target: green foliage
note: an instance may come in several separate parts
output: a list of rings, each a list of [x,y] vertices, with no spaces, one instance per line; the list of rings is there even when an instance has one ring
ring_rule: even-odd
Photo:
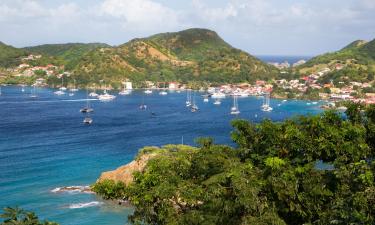
[[[5,45],[4,43],[0,42],[0,67],[9,67],[18,65],[21,61],[21,59],[22,57],[27,55],[27,52],[23,50],[12,47],[13,46]]]
[[[302,116],[276,123],[266,120],[257,125],[244,120],[233,120],[232,140],[237,144],[236,148],[215,144],[211,138],[199,138],[199,148],[192,150],[182,149],[182,146],[171,145],[163,148],[149,148],[142,150],[139,154],[152,154],[157,152],[157,156],[149,160],[145,169],[134,174],[134,182],[125,188],[124,195],[135,207],[135,212],[128,218],[133,224],[253,224],[257,225],[270,224],[290,225],[311,224],[325,225],[330,224],[362,224],[369,225],[375,223],[375,213],[373,207],[375,199],[374,175],[375,171],[374,152],[374,138],[375,107],[366,108],[359,120],[353,115],[349,121],[343,119],[340,114],[330,111],[314,116]],[[330,169],[318,168],[316,163],[321,160],[334,168]],[[357,112],[358,105],[354,105],[352,111]]]
[[[103,197],[105,199],[112,199],[110,200],[117,199],[123,199],[125,195],[125,184],[121,182],[116,182],[112,180],[104,180],[99,182],[98,182],[93,185],[92,185],[91,189],[96,193]]]
[[[24,211],[23,209],[17,207],[13,208],[9,207],[7,207],[3,209],[4,211],[0,216],[3,220],[4,221],[0,223],[0,225],[58,225],[58,224],[54,222],[44,221],[40,221],[38,217],[37,217],[35,213],[31,212]]]

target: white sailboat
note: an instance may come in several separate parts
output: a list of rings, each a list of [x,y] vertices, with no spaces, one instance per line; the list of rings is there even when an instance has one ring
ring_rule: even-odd
[[[0,95],[2,95],[2,91],[0,86]]]
[[[90,97],[98,97],[98,94],[96,93],[96,89],[94,84],[94,90],[91,92],[89,94]]]
[[[191,112],[195,112],[198,111],[199,108],[198,107],[196,104],[195,99],[195,92],[194,92],[192,104],[191,108]]]
[[[147,108],[147,105],[145,104],[144,95],[142,95],[142,103],[139,107],[139,109],[144,110],[148,109]]]
[[[74,80],[74,83],[73,88],[70,89],[70,92],[77,92],[78,90],[76,87],[76,80]]]
[[[233,106],[231,108],[231,113],[232,115],[236,115],[240,114],[240,112],[238,106],[238,101],[237,97],[238,98],[237,96],[233,96]]]
[[[63,95],[66,93],[63,91],[67,90],[67,88],[63,86],[63,77],[61,77],[62,81],[61,86],[58,91],[55,91],[54,94],[59,95]]]
[[[159,95],[166,95],[169,93],[167,91],[163,90],[159,92]],[[165,88],[165,82],[164,84],[164,90]]]
[[[267,92],[265,95],[264,100],[263,98],[263,103],[261,107],[261,110],[267,112],[269,112],[273,110],[272,106],[271,108],[270,105],[270,93]]]
[[[33,84],[33,89],[32,89],[30,97],[33,98],[37,98],[38,97],[36,93],[36,86],[37,85]]]
[[[93,108],[90,107],[90,102],[88,98],[88,89],[87,92],[86,106],[79,111],[82,113],[89,113],[94,111]]]
[[[187,91],[187,94],[186,107],[190,107],[192,103],[191,102],[191,91],[189,88]]]
[[[63,76],[61,78],[61,85],[60,90],[62,91],[66,91],[67,89],[68,88],[64,87]]]

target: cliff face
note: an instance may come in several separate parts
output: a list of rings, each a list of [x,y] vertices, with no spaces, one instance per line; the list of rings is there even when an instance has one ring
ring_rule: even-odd
[[[112,171],[103,172],[97,181],[98,182],[100,182],[106,180],[112,180],[118,182],[120,181],[127,185],[131,183],[133,180],[133,173],[137,171],[143,171],[148,161],[149,160],[155,156],[157,155],[155,154],[145,154],[138,158],[138,159],[134,160],[131,162]]]

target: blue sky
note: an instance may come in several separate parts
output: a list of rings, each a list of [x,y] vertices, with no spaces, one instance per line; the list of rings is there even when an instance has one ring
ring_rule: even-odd
[[[235,47],[256,55],[314,55],[339,49],[352,41],[359,39],[371,40],[375,38],[375,0],[184,0],[37,0],[0,0],[0,41],[19,47],[49,43],[84,42],[102,42],[114,45],[118,45],[126,42],[133,38],[148,36],[160,32],[177,31],[193,27],[208,28],[216,31],[228,42]]]

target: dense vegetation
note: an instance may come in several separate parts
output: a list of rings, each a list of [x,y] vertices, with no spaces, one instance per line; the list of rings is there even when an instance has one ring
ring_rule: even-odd
[[[42,55],[46,57],[52,57],[56,60],[61,64],[65,66],[67,70],[73,69],[81,58],[84,55],[88,52],[99,48],[110,47],[109,45],[100,43],[90,43],[86,44],[82,43],[69,43],[65,44],[48,44],[24,48],[24,50],[33,54],[38,54]]]
[[[17,207],[15,208],[6,207],[8,208],[4,208],[4,211],[0,216],[3,220],[3,222],[0,222],[0,225],[58,225],[58,224],[54,222],[44,221],[40,221],[38,217],[32,212],[28,212],[21,209]]]
[[[21,49],[18,49],[0,42],[0,67],[4,67],[4,68],[18,65],[21,61],[21,57],[27,55],[27,52]]]
[[[135,206],[135,211],[129,218],[133,224],[241,224],[264,225],[268,224],[283,225],[317,224],[321,225],[334,224],[359,224],[368,225],[375,224],[375,188],[374,184],[375,162],[375,105],[368,108],[356,104],[348,106],[347,116],[331,111],[316,116],[301,116],[281,122],[264,121],[259,124],[253,124],[244,120],[236,120],[232,122],[234,129],[231,135],[237,147],[214,144],[211,138],[203,138],[199,140],[199,148],[177,145],[158,149],[159,155],[149,160],[144,171],[135,173],[133,183],[128,186],[107,182],[95,184],[99,194],[119,197],[113,194],[114,187],[120,190],[121,198],[127,199]]]

